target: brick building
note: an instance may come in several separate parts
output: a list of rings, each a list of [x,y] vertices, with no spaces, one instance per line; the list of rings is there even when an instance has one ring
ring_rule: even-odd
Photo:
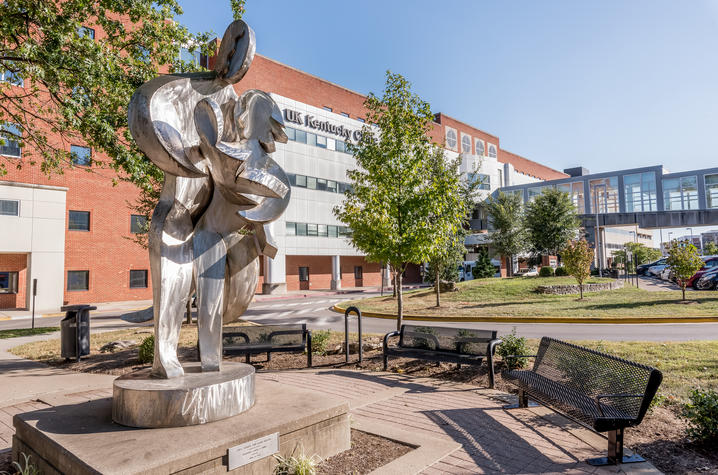
[[[0,148],[8,173],[0,179],[0,308],[30,308],[32,280],[37,279],[37,310],[57,309],[61,304],[92,303],[151,299],[148,252],[131,239],[139,221],[132,206],[139,194],[133,185],[117,180],[117,174],[110,169],[83,166],[82,158],[94,152],[81,143],[69,144],[77,153],[78,163],[61,175],[47,176],[21,156],[19,145],[11,142]],[[264,258],[258,291],[277,292],[288,290],[375,286],[381,283],[381,270],[378,264],[369,262],[344,238],[348,229],[333,216],[332,208],[341,202],[341,193],[347,185],[346,171],[355,167],[353,157],[345,151],[345,145],[362,126],[364,96],[340,86],[256,54],[251,70],[236,87],[238,94],[253,87],[269,92],[283,112],[290,142],[278,145],[273,157],[289,175],[292,185],[292,198],[285,214],[272,227],[281,252],[274,259]],[[499,187],[565,177],[562,173],[501,149],[499,138],[440,113],[436,117],[432,137],[438,142],[445,142],[448,155],[462,154],[462,172],[478,171],[484,181],[485,194]],[[14,166],[16,161],[25,161],[21,169]],[[14,87],[28,86],[17,80]]]

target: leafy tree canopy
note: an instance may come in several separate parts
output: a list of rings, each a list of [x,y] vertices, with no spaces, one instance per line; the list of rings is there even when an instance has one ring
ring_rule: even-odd
[[[472,269],[472,274],[474,278],[486,278],[493,277],[496,273],[496,268],[491,262],[487,249],[484,248],[479,250],[478,256],[475,262],[475,265]]]
[[[703,254],[706,255],[718,255],[718,245],[717,245],[713,242],[709,242],[704,245],[703,250]]]
[[[576,238],[579,230],[579,221],[577,216],[576,209],[567,193],[556,189],[547,189],[526,206],[525,220],[530,250],[535,254],[559,255],[567,243],[567,242]]]
[[[704,263],[696,247],[692,244],[686,241],[672,240],[670,246],[666,263],[672,270],[676,279],[682,290],[683,301],[685,298],[685,288],[688,280],[699,270],[703,267]]]
[[[524,209],[522,199],[519,194],[510,193],[506,194],[500,191],[495,197],[489,197],[483,204],[489,217],[493,231],[491,235],[492,244],[498,253],[513,260],[514,256],[524,251],[526,247],[527,233],[524,224]]]
[[[631,260],[629,263],[629,271],[635,271],[635,266],[638,265],[654,262],[662,257],[660,250],[647,247],[643,243],[627,242],[625,246],[631,254]],[[616,251],[613,253],[616,263],[626,263],[626,251],[622,249]]]
[[[594,251],[585,239],[575,241],[569,241],[562,251],[562,258],[566,272],[575,278],[579,285],[580,294],[580,298],[583,299],[583,284],[590,276],[590,271],[594,256]]]
[[[0,173],[7,173],[7,165],[19,167],[38,163],[45,174],[60,172],[71,165],[70,144],[85,145],[93,149],[93,167],[109,167],[120,172],[122,177],[146,188],[161,178],[161,172],[146,159],[134,143],[127,128],[127,108],[131,96],[140,85],[161,72],[185,72],[198,69],[194,63],[179,59],[181,46],[195,51],[208,46],[211,33],[193,34],[173,19],[182,12],[176,0],[66,0],[62,1],[4,0],[0,5],[0,72],[13,79],[0,83],[0,126],[4,125],[0,140],[20,141],[25,146],[23,159],[0,158]],[[244,1],[233,0],[233,7],[242,9]]]

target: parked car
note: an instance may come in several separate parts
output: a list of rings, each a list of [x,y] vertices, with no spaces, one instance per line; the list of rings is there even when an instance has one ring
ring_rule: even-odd
[[[649,267],[646,273],[648,276],[659,277],[661,273],[667,266],[667,265],[664,260],[664,262],[663,263],[657,264],[653,266]]]
[[[661,258],[661,259],[648,263],[642,264],[636,267],[638,275],[646,275],[647,272],[649,268],[653,266],[665,264],[666,260],[665,258]]]
[[[539,274],[538,270],[535,266],[530,268],[523,268],[518,270],[516,274],[518,276],[538,276]]]
[[[673,271],[670,266],[665,266],[659,275],[660,279],[666,281],[675,281],[674,275]]]
[[[699,278],[695,281],[693,285],[695,289],[700,290],[712,290],[718,288],[718,267],[714,267],[707,271]]]
[[[711,257],[703,257],[704,262],[704,266],[689,279],[686,286],[692,286],[695,288],[697,288],[696,284],[697,280],[705,274],[709,270],[714,268],[718,268],[718,257],[709,256]]]

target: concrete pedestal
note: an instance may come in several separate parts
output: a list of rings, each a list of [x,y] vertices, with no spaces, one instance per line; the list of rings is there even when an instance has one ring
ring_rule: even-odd
[[[286,294],[287,290],[287,283],[262,283],[262,294],[264,295],[275,294],[279,295]]]
[[[185,374],[182,378],[165,379],[151,378],[149,368],[119,377],[114,381],[112,418],[117,423],[128,426],[145,428],[176,427],[208,423],[237,415],[251,408],[255,401],[254,386],[255,369],[250,365],[233,362],[222,362],[221,371],[202,372],[199,363],[188,363],[183,366]]]
[[[287,456],[299,444],[306,454],[326,458],[350,448],[350,431],[347,402],[312,391],[296,388],[257,378],[255,391],[256,402],[253,408],[237,416],[206,424],[183,427],[144,429],[129,428],[111,422],[112,400],[108,398],[50,408],[16,415],[13,420],[16,432],[13,441],[13,458],[17,460],[22,452],[30,455],[43,474],[70,473],[74,474],[205,473],[228,473],[228,449],[278,432],[279,452]],[[268,455],[235,469],[229,473],[271,473],[275,464],[274,457]]]

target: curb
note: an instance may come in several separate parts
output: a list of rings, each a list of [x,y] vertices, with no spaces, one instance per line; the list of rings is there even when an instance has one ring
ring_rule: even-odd
[[[450,323],[473,322],[516,323],[555,323],[598,324],[636,324],[677,323],[718,323],[718,317],[714,316],[676,317],[587,317],[581,318],[569,317],[565,318],[553,317],[510,317],[494,316],[472,317],[457,317],[449,318],[445,317],[414,315],[404,315],[402,320],[442,322]],[[397,319],[395,314],[362,311],[362,317],[385,319]],[[347,309],[336,304],[330,310],[343,314]]]
[[[97,314],[113,313],[117,312],[126,313],[134,312],[146,309],[147,306],[137,308],[121,309],[114,309],[96,310],[91,312],[91,316]],[[32,319],[32,315],[21,315],[19,316],[1,316],[0,321],[23,320],[28,320]],[[43,318],[60,317],[64,317],[66,313],[62,312],[57,313],[37,314],[36,313],[35,318],[38,319]]]

